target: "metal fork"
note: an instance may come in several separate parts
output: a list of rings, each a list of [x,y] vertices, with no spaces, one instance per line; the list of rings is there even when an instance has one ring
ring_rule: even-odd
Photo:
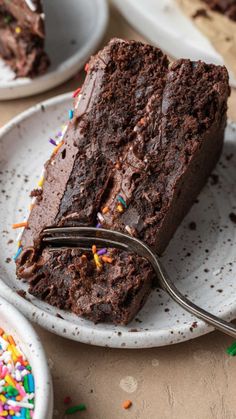
[[[185,297],[176,287],[161,264],[160,259],[146,244],[140,240],[120,232],[100,228],[86,227],[55,227],[55,228],[46,228],[43,233],[43,242],[48,245],[58,248],[78,247],[84,250],[91,250],[92,245],[94,244],[98,247],[106,247],[115,248],[127,251],[132,251],[145,258],[150,262],[157,276],[160,287],[167,292],[170,297],[187,311],[211,325],[222,332],[236,338],[236,326],[210,313],[196,305]]]

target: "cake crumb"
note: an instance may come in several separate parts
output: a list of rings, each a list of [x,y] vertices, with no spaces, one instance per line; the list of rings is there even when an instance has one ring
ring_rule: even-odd
[[[213,186],[218,184],[219,182],[219,176],[216,174],[211,174],[210,177],[211,181],[211,185],[213,185]]]
[[[207,10],[203,8],[201,8],[197,10],[196,11],[192,16],[193,19],[195,19],[199,17],[203,17],[208,19],[212,19],[211,18],[207,12]]]
[[[236,214],[232,212],[229,214],[229,216],[230,220],[234,223],[236,224]]]
[[[196,227],[196,223],[193,221],[189,223],[189,229],[195,231],[197,226]]]

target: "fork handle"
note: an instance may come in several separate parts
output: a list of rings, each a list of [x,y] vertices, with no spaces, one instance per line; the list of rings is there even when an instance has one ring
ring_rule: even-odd
[[[159,267],[158,272],[158,278],[162,287],[170,296],[174,300],[181,306],[186,310],[200,319],[205,321],[207,323],[212,326],[216,329],[236,339],[236,327],[235,325],[220,318],[199,307],[184,296],[176,287],[169,277],[164,268],[158,260]]]

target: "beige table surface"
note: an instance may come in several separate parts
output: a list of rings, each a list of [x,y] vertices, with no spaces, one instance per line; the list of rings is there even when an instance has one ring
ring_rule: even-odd
[[[116,350],[94,347],[69,341],[51,334],[38,327],[36,327],[44,345],[49,361],[53,378],[55,401],[54,417],[59,419],[65,417],[64,413],[65,409],[63,402],[65,396],[71,396],[75,404],[82,402],[86,404],[88,410],[71,416],[71,418],[92,419],[118,419],[122,418],[135,419],[236,419],[236,374],[236,358],[229,357],[224,351],[233,340],[216,332],[189,342],[163,348],[143,350]],[[41,95],[30,98],[4,102],[0,102],[0,125],[4,124],[11,118],[32,105],[42,100],[61,93],[72,90],[79,86],[83,78],[83,73],[76,78],[66,83],[58,88]],[[107,42],[112,36],[124,37],[128,39],[142,39],[137,33],[132,30],[117,11],[112,9],[111,19],[103,44]],[[236,92],[232,92],[229,113],[230,118],[236,120]],[[128,410],[122,409],[122,402],[127,399],[132,400],[133,406]]]

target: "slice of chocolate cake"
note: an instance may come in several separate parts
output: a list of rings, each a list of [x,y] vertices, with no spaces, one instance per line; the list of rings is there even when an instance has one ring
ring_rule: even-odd
[[[105,321],[127,324],[142,306],[150,292],[154,274],[147,261],[133,254],[111,249],[83,253],[79,249],[53,250],[42,245],[42,232],[45,227],[58,225],[63,226],[95,226],[116,229],[141,238],[161,255],[182,219],[191,206],[221,154],[226,119],[227,99],[229,94],[228,77],[226,68],[187,60],[180,60],[170,66],[166,56],[157,48],[137,42],[114,39],[90,61],[87,75],[63,140],[57,147],[50,160],[46,163],[42,189],[34,191],[35,201],[22,237],[17,260],[17,276],[30,282],[30,293],[58,307],[69,309],[96,322]]]
[[[44,49],[45,30],[44,27],[44,18],[45,18],[40,0],[0,0],[0,56],[11,68],[15,72],[17,77],[34,77],[44,73],[47,69],[49,65],[49,59]]]

